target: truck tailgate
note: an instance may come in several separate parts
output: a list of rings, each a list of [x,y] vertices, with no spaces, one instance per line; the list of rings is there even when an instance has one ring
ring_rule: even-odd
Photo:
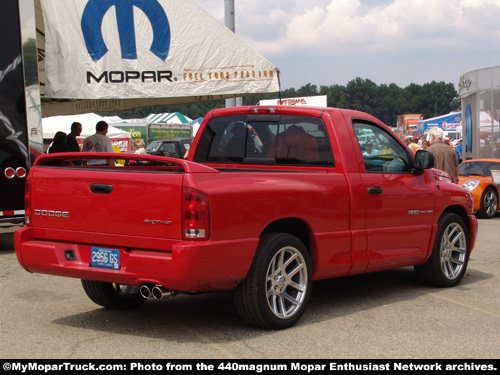
[[[179,171],[132,171],[116,169],[110,170],[81,169],[77,171],[70,169],[44,166],[32,169],[30,197],[31,223],[36,238],[87,243],[103,243],[101,238],[106,238],[115,246],[142,248],[152,248],[155,239],[167,240],[178,240],[182,239],[181,226],[181,200],[183,173]],[[161,241],[157,242],[157,247],[162,248]],[[98,235],[105,233],[106,237]]]

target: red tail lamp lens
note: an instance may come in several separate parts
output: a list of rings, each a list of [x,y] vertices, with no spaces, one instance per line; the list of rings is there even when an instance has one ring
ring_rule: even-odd
[[[30,189],[31,185],[31,180],[27,179],[25,187],[25,222],[27,226],[31,226],[31,193]]]
[[[183,189],[183,238],[190,240],[205,240],[209,238],[209,228],[210,224],[209,215],[209,200],[207,195],[192,189]]]

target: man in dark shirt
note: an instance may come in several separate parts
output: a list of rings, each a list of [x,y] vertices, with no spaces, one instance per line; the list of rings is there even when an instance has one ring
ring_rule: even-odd
[[[71,152],[79,152],[80,148],[78,143],[75,137],[80,136],[80,135],[82,131],[82,127],[81,123],[77,122],[73,122],[71,126],[71,131],[67,136],[66,140],[66,144]],[[76,165],[81,165],[83,161],[75,160],[74,163]]]
[[[73,122],[71,126],[71,131],[67,136],[66,143],[69,148],[71,152],[79,152],[80,148],[76,139],[76,137],[80,135],[82,131],[82,127],[81,123],[77,122]]]

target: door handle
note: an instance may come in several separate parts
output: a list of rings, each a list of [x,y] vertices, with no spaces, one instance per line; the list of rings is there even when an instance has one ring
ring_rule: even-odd
[[[382,194],[383,190],[381,187],[371,186],[367,188],[369,194],[375,195]]]
[[[92,192],[98,194],[109,194],[111,193],[113,189],[113,185],[105,184],[91,184],[90,187]]]

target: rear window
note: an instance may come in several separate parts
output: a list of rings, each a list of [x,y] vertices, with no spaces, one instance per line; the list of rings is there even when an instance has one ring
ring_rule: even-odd
[[[207,125],[200,139],[194,158],[197,162],[293,165],[334,166],[334,161],[328,136],[324,123],[318,118],[295,116],[263,115],[251,115],[249,116],[230,116],[213,118]]]

